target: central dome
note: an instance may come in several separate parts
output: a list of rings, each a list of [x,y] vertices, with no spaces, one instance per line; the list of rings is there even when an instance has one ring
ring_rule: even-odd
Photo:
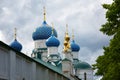
[[[33,32],[32,36],[33,40],[38,40],[47,39],[51,36],[52,32],[52,27],[47,24],[45,20],[40,27],[36,28],[35,32]],[[57,33],[55,29],[53,31],[54,34],[52,34],[56,37],[57,37]]]

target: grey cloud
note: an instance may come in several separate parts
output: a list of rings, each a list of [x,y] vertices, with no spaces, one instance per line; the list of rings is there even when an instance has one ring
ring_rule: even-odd
[[[74,28],[75,34],[75,40],[81,47],[80,56],[81,58],[80,59],[88,61],[88,57],[91,56],[90,59],[91,59],[90,63],[92,63],[94,62],[96,58],[93,58],[94,55],[96,57],[102,53],[102,46],[107,45],[108,45],[109,38],[101,33],[99,31],[100,26],[106,21],[104,17],[105,12],[102,8],[101,6],[101,2],[100,2],[96,0],[75,0],[77,1],[71,0],[57,0],[53,1],[49,0],[46,0],[46,2],[42,0],[1,0],[0,5],[0,29],[5,37],[6,41],[8,44],[13,40],[14,28],[15,27],[19,28],[18,29],[18,40],[23,44],[24,48],[22,51],[26,53],[27,52],[28,52],[30,56],[30,52],[31,54],[33,47],[34,49],[34,43],[32,39],[32,34],[35,28],[41,25],[41,24],[43,20],[43,6],[46,5],[47,11],[47,21],[50,26],[53,21],[56,29],[58,33],[58,37],[61,42],[61,44],[59,52],[61,52],[61,50],[63,46],[63,42],[65,30],[65,24],[68,23],[69,27],[69,34],[71,37],[72,31],[73,27]]]
[[[104,50],[100,49],[96,51],[92,51],[88,48],[86,47],[82,47],[80,52],[79,53],[79,58],[81,61],[85,61],[91,64],[94,64],[95,63],[97,58],[99,55],[103,55],[103,51]]]

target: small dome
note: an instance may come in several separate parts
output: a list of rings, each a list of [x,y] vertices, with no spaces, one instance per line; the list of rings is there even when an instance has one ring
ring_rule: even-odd
[[[77,52],[81,49],[80,48],[78,44],[76,44],[74,40],[71,42],[71,50]]]
[[[60,45],[60,41],[53,35],[51,35],[46,41],[46,46],[49,47],[58,47]]]
[[[35,32],[33,32],[32,36],[33,40],[36,40],[47,39],[51,36],[52,32],[52,27],[47,24],[45,20],[40,27],[36,28]],[[57,33],[55,29],[53,30],[54,34],[52,34],[56,37],[57,37]]]
[[[91,69],[92,68],[87,62],[83,62],[79,61],[78,63],[74,65],[74,68],[79,69]]]
[[[16,50],[19,51],[23,50],[22,49],[22,45],[15,39],[10,45],[10,47],[11,47]]]

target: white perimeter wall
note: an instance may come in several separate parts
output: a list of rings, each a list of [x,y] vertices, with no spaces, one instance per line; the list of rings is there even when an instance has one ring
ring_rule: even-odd
[[[31,59],[27,56],[22,54],[23,53],[17,53],[16,55],[16,52],[12,50],[9,50],[5,48],[1,47],[1,44],[0,47],[0,80],[68,80],[67,78],[63,76],[58,73],[57,73],[50,69],[35,61]]]

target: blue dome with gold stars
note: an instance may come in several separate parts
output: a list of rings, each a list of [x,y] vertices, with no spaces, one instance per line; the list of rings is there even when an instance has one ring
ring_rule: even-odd
[[[23,50],[22,49],[22,46],[17,40],[16,38],[10,45],[10,47],[11,47],[16,50],[19,51]]]
[[[46,41],[46,46],[49,47],[58,47],[60,45],[60,41],[52,34]]]
[[[72,40],[71,45],[71,50],[77,52],[81,49],[80,48],[78,44],[76,44],[74,40]]]
[[[52,27],[47,24],[45,20],[40,27],[36,28],[35,32],[33,32],[32,36],[33,40],[38,40],[47,39],[51,36],[52,32]],[[52,34],[56,37],[57,37],[57,33],[55,29],[53,31],[54,34]]]

